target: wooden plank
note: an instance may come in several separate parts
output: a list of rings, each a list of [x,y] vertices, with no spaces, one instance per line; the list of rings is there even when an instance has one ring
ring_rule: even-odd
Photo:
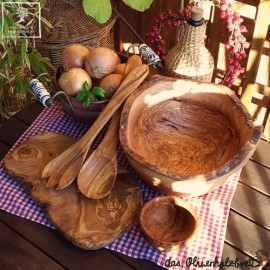
[[[10,148],[10,147],[7,146],[7,145],[0,141],[0,161],[3,159],[8,152]],[[1,133],[1,128],[0,131]]]
[[[0,131],[0,140],[9,146],[13,146],[17,140],[18,140],[22,133],[24,133],[28,127],[28,126],[24,124],[18,120],[13,117],[12,118],[5,122],[1,128]]]
[[[249,260],[253,260],[254,262],[254,266],[258,264],[257,263],[254,259],[253,257],[248,256],[245,254],[236,249],[227,243],[224,243],[224,245],[222,257],[222,261],[225,262],[226,262],[226,260],[232,261],[236,261],[237,260],[241,262],[245,262]],[[233,269],[237,267],[234,267],[226,266],[221,269],[228,270]],[[249,270],[250,268],[250,267],[245,265],[239,269]],[[252,269],[257,270],[261,269],[258,267],[252,267]]]
[[[265,166],[269,168],[270,168],[270,154],[269,147],[270,147],[269,143],[263,140],[262,139],[259,143],[255,152],[252,156],[251,159],[252,160]]]
[[[77,247],[72,244],[63,237],[56,231],[40,224],[12,215],[3,211],[0,211],[0,220],[11,228],[20,235],[23,235],[26,240],[30,242],[44,253],[46,254],[55,261],[62,265],[65,269],[74,270],[87,270],[92,269],[105,270],[113,268],[120,270],[130,270],[134,269],[123,261],[119,259],[105,249],[95,250],[84,250]],[[0,250],[5,247],[1,246]],[[7,243],[5,244],[9,245],[11,244]],[[0,234],[2,234],[1,230]]]
[[[38,102],[34,102],[27,106],[16,114],[15,115],[14,117],[25,124],[30,126],[37,117],[42,111],[45,108]]]
[[[268,22],[269,24],[267,17],[270,11],[270,7],[269,2],[268,0],[260,0],[257,10],[256,22],[253,34],[253,37],[247,63],[245,76],[243,82],[243,87],[244,91],[249,83],[255,83],[256,81],[257,72],[259,67],[261,57],[264,44],[268,29]]]
[[[269,250],[270,231],[263,228],[232,211],[230,213],[227,227],[226,240],[227,241],[241,250],[245,253],[251,255],[249,256],[255,257],[257,249],[264,249],[267,253]]]
[[[141,16],[142,16],[141,12],[136,11],[132,9],[119,0],[116,1],[117,6],[117,10],[136,32],[144,39],[144,36],[141,36],[140,30],[141,26]],[[137,43],[141,43],[138,39],[126,25],[120,20],[122,19],[118,19],[117,28],[117,37],[120,39],[118,40],[115,39],[115,48],[121,52],[123,51],[123,47],[124,43],[131,43],[129,44]]]
[[[0,268],[3,269],[13,270],[18,269],[27,269],[31,270],[38,269],[49,270],[59,270],[64,269],[58,264],[52,260],[28,242],[8,228],[8,227],[1,222],[0,223]]]
[[[268,196],[270,196],[270,186],[269,182],[270,176],[270,169],[263,166],[257,163],[252,161],[248,161],[246,165],[243,168],[241,173],[239,182],[240,182],[253,188],[260,191],[261,192]],[[270,146],[269,144],[268,148],[269,150]]]
[[[231,205],[231,208],[236,211],[249,218],[258,224],[267,228],[268,228],[270,232],[270,213],[269,209],[270,201],[270,197],[264,195],[240,183],[239,182]]]
[[[135,269],[144,270],[164,270],[165,268],[159,266],[152,262],[148,260],[141,259],[137,259],[123,255],[123,254],[113,251],[109,251],[117,257],[128,263],[130,265]]]

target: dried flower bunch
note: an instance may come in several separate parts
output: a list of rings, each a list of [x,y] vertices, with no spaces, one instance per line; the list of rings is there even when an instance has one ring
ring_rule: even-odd
[[[220,72],[223,77],[220,83],[229,87],[231,87],[236,78],[241,74],[245,72],[245,69],[241,66],[240,61],[246,57],[246,49],[248,49],[250,45],[247,41],[243,34],[247,31],[246,27],[242,25],[243,19],[241,18],[239,13],[235,11],[231,3],[227,0],[220,0],[220,2],[214,4],[220,7],[220,17],[227,21],[227,28],[229,32],[229,38],[227,43],[224,48],[229,51],[229,55],[227,70]],[[191,8],[194,5],[199,8],[203,8],[203,0],[192,3],[186,7],[178,10],[175,13],[171,10],[161,13],[154,19],[154,25],[149,33],[146,34],[146,38],[148,39],[150,44],[155,52],[159,55],[162,61],[165,61],[166,57],[166,51],[164,48],[164,41],[161,35],[161,31],[165,26],[172,27],[176,27],[179,21],[187,20],[190,18]]]

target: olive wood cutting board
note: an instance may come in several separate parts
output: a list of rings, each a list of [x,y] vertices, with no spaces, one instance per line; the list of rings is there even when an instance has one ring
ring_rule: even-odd
[[[114,188],[105,198],[96,200],[90,199],[83,196],[78,189],[76,180],[69,186],[61,190],[56,190],[46,187],[46,180],[41,178],[41,174],[43,169],[48,162],[72,145],[76,141],[67,136],[51,132],[47,132],[32,137],[16,147],[5,157],[4,162],[5,167],[12,177],[18,181],[23,188],[27,190],[32,197],[42,208],[52,223],[69,241],[78,246],[85,249],[98,249],[107,245],[119,237],[137,221],[138,217],[143,201],[142,193],[135,179],[122,167],[118,166],[118,173]]]

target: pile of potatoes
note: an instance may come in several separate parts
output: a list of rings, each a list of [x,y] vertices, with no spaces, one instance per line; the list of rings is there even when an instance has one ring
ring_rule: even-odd
[[[71,96],[75,96],[77,92],[83,90],[83,85],[86,81],[90,88],[97,86],[104,90],[105,97],[108,101],[112,97],[115,91],[121,83],[123,74],[125,67],[125,63],[121,63],[119,57],[115,51],[111,49],[103,47],[94,48],[90,50],[82,44],[75,43],[67,46],[62,52],[60,60],[60,66],[62,73],[58,81],[59,88]]]

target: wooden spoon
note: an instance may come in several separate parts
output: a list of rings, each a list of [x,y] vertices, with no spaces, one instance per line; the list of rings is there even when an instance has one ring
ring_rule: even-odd
[[[143,81],[147,77],[149,70],[148,66],[144,64],[141,65],[131,70],[131,71],[123,81],[110,101],[93,124],[88,131],[84,134],[82,138],[61,154],[48,163],[43,170],[42,175],[43,178],[48,178],[47,187],[54,187],[61,189],[72,183],[78,174],[82,166],[87,155],[87,153],[93,141],[104,126],[126,99]]]
[[[99,199],[104,197],[108,195],[114,185],[117,173],[117,152],[116,154],[117,141],[119,133],[119,127],[121,111],[121,107],[113,116],[111,120],[108,128],[104,137],[102,141],[96,149],[85,162],[80,171],[77,178],[77,183],[78,187],[82,194],[89,198],[94,199]]]

